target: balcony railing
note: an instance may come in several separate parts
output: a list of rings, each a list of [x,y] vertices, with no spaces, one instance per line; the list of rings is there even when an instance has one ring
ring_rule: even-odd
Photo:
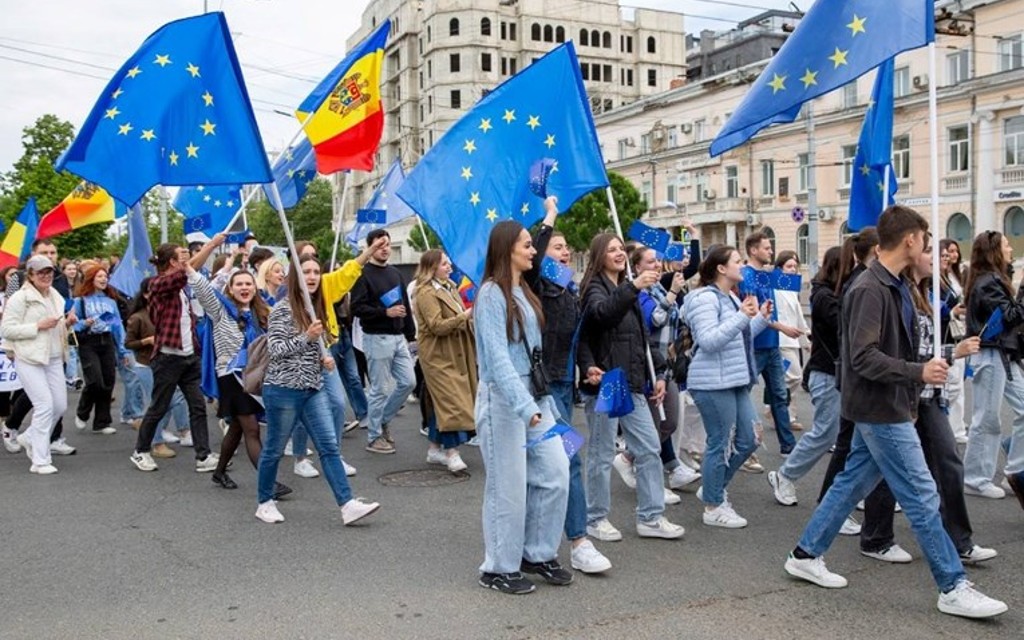
[[[1005,167],[1000,173],[1000,186],[1009,186],[1024,185],[1024,166]]]
[[[775,201],[775,197],[770,195],[766,195],[768,196],[763,196],[757,199],[756,204],[757,209],[764,209],[773,208]]]
[[[844,186],[846,187],[842,187],[838,190],[839,192],[839,196],[841,200],[849,200],[851,188],[848,186]]]
[[[969,186],[969,175],[952,175],[944,177],[944,191],[949,192],[954,192],[967,191]]]

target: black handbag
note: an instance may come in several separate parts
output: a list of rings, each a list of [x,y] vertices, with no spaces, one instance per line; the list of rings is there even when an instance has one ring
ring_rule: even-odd
[[[522,335],[524,345],[530,359],[529,386],[529,390],[533,397],[538,400],[544,396],[550,395],[549,388],[549,380],[543,362],[541,347],[531,347],[526,337],[525,328]]]

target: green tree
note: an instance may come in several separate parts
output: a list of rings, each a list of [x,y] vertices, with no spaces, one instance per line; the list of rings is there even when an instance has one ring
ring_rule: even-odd
[[[419,224],[416,224],[412,229],[409,235],[408,240],[409,244],[417,251],[424,252],[428,249],[427,242],[430,249],[441,248],[441,241],[433,230],[424,224],[422,228],[426,230],[426,244]]]
[[[333,222],[333,197],[330,181],[317,179],[311,183],[306,193],[296,206],[286,212],[295,240],[312,242],[316,246],[321,260],[329,260],[334,240]],[[247,215],[249,227],[262,245],[286,246],[286,238],[277,213],[268,201],[260,201],[249,208]],[[338,255],[339,262],[352,257],[352,253],[343,238],[339,244]]]
[[[150,191],[144,198],[142,202],[151,247],[155,249],[160,243],[160,212],[161,204],[158,192]],[[184,219],[182,215],[168,206],[168,242],[184,245],[186,241],[184,230]],[[102,256],[123,255],[128,245],[129,238],[126,233],[122,233],[120,237],[107,237]]]
[[[600,233],[614,231],[606,193],[603,188],[594,191],[579,199],[566,213],[559,216],[558,227],[565,235],[567,242],[573,250],[582,251],[588,249],[593,238]],[[613,172],[608,172],[609,179],[624,234],[633,222],[641,217],[647,208],[638,191],[625,177]]]

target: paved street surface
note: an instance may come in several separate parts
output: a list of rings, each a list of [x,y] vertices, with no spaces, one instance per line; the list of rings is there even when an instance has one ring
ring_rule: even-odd
[[[968,498],[978,543],[998,548],[1000,557],[968,574],[984,592],[1007,601],[1011,611],[992,622],[971,622],[939,614],[932,579],[903,516],[897,516],[897,541],[916,557],[911,565],[893,566],[859,556],[856,539],[840,538],[827,558],[830,568],[849,577],[849,589],[830,591],[790,579],[781,566],[813,508],[824,464],[798,485],[800,506],[787,508],[775,505],[764,475],[740,474],[729,491],[737,511],[751,522],[740,531],[707,528],[700,523],[700,507],[691,493],[666,513],[688,529],[683,541],[640,540],[632,527],[635,498],[615,477],[611,521],[624,531],[623,542],[597,544],[615,566],[605,577],[578,576],[571,587],[540,586],[533,595],[513,597],[482,589],[475,583],[482,553],[480,516],[483,474],[478,450],[466,447],[463,454],[472,476],[463,483],[430,487],[385,486],[379,478],[394,471],[425,470],[426,439],[418,434],[419,407],[409,403],[394,424],[398,454],[380,457],[363,451],[365,431],[355,431],[343,440],[343,453],[360,470],[352,482],[354,494],[382,502],[382,510],[361,526],[344,528],[324,479],[301,479],[292,474],[290,458],[283,461],[280,479],[297,490],[279,505],[287,521],[274,526],[255,521],[255,475],[241,449],[231,474],[241,488],[227,492],[194,471],[190,449],[151,473],[137,472],[128,459],[136,434],[127,426],[111,437],[76,432],[70,411],[65,419],[69,442],[80,449],[76,456],[54,459],[61,473],[46,478],[30,475],[26,456],[0,453],[3,618],[0,638],[440,638],[888,638],[897,639],[970,638],[974,640],[1019,638],[1024,628],[1024,557],[1023,514],[1015,501]],[[780,464],[775,441],[759,455],[770,470]],[[801,416],[811,416],[804,393],[798,400]],[[211,435],[217,443],[220,432],[211,418]],[[568,549],[563,544],[561,559],[568,566]]]

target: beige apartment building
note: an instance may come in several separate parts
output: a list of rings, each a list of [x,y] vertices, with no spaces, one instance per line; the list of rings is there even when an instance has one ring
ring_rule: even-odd
[[[677,229],[683,216],[700,226],[706,242],[740,243],[752,231],[763,231],[774,237],[777,249],[796,249],[808,263],[808,176],[813,168],[816,183],[820,255],[845,236],[852,166],[862,122],[873,84],[874,72],[813,102],[816,164],[809,167],[806,111],[794,124],[766,128],[749,143],[716,158],[709,157],[709,144],[768,61],[762,61],[695,81],[596,116],[598,132],[608,169],[625,175],[649,202],[651,224]],[[937,36],[937,74],[930,78],[927,48],[905,53],[896,58],[893,160],[899,184],[897,200],[930,214],[930,156],[939,156],[941,234],[968,243],[977,231],[993,229],[1007,233],[1018,257],[1024,252],[1024,0],[939,0],[937,9],[945,18],[937,22],[938,29],[961,34]],[[934,82],[938,90],[938,146],[929,144],[928,87]]]

